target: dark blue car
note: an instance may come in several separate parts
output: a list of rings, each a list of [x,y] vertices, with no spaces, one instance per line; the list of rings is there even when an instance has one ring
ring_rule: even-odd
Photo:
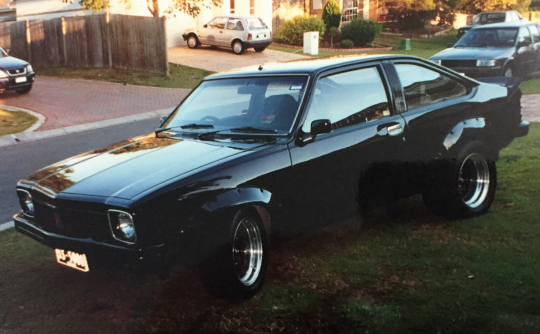
[[[20,94],[26,94],[31,90],[33,82],[34,82],[35,74],[31,65],[25,61],[8,55],[4,50],[0,48],[0,91],[13,90]]]

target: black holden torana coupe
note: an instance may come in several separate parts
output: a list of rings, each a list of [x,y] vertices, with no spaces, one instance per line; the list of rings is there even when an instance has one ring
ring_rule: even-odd
[[[320,228],[378,205],[416,194],[422,194],[426,205],[438,214],[456,217],[472,217],[485,213],[492,203],[496,188],[496,162],[500,150],[514,139],[528,134],[528,123],[521,121],[519,78],[501,78],[480,82],[416,57],[388,55],[376,55],[304,60],[264,65],[212,75],[203,80],[155,132],[70,158],[42,169],[20,181],[17,186],[22,212],[13,216],[18,231],[54,249],[59,263],[84,271],[104,263],[159,268],[181,263],[198,267],[203,281],[210,291],[225,297],[246,298],[256,293],[263,283],[269,258],[269,239],[274,234],[291,235]]]

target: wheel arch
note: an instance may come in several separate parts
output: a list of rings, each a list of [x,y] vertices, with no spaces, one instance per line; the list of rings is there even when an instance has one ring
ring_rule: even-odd
[[[476,118],[471,118],[458,123],[449,131],[444,140],[443,144],[447,151],[447,153],[451,153],[458,148],[465,146],[469,142],[475,141],[480,142],[488,149],[489,158],[495,161],[498,159],[498,150],[490,147],[485,143],[490,142],[489,137],[489,133],[485,130],[487,126],[486,118],[480,117]]]

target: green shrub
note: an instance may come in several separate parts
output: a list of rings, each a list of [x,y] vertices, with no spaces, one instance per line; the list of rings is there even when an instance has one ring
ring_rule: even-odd
[[[349,39],[355,44],[353,45],[362,47],[367,45],[373,42],[376,37],[381,33],[382,29],[382,25],[373,21],[355,18],[351,21],[341,29],[343,39]]]
[[[431,20],[435,19],[438,14],[437,10],[419,10],[404,9],[400,10],[392,10],[392,16],[396,17],[399,30],[403,31],[407,30],[422,29],[429,28]]]
[[[335,0],[329,0],[325,6],[323,10],[322,16],[323,22],[324,20],[326,30],[329,31],[331,27],[338,28],[340,24],[341,20],[341,16],[342,12],[338,2]]]
[[[342,40],[340,44],[341,48],[353,48],[354,46],[354,45],[352,41],[348,39],[343,39],[345,40]]]
[[[339,28],[335,27],[330,27],[330,28],[326,33],[327,39],[333,47],[334,43],[339,43],[341,40],[341,32]]]
[[[319,33],[319,41],[322,40],[325,30],[324,21],[314,16],[306,16],[298,15],[282,24],[278,29],[274,38],[274,41],[278,43],[301,46],[303,45],[303,36],[305,32],[318,31]]]

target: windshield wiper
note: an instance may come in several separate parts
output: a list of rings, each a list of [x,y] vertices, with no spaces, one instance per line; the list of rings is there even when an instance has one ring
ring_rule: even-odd
[[[244,127],[241,127],[229,129],[229,131],[233,132],[250,133],[270,134],[277,134],[277,131],[272,129],[266,129],[248,126]]]
[[[179,126],[164,128],[158,129],[154,132],[157,134],[161,132],[162,132],[177,128],[188,129],[207,129],[214,128],[214,126],[213,125],[205,124],[197,124],[193,123],[191,124],[190,124]]]

